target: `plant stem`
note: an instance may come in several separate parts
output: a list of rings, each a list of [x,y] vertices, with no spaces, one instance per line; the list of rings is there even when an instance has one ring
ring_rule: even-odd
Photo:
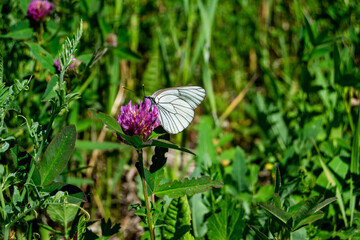
[[[42,140],[40,146],[35,155],[33,159],[36,160],[31,162],[31,165],[29,173],[27,177],[26,183],[24,185],[28,184],[30,181],[32,177],[33,173],[35,169],[36,163],[39,161],[40,155],[42,152],[43,147],[48,137],[52,127],[52,125],[56,116],[57,116],[57,112],[52,112],[52,114],[46,130],[45,135]],[[24,199],[26,191],[23,191],[21,197],[22,201]],[[55,107],[56,109],[56,106]]]
[[[2,218],[5,220],[7,218],[7,214],[5,210],[5,202],[2,191],[3,191],[2,186],[0,186],[0,196],[1,208],[2,212],[1,210]]]
[[[142,149],[138,149],[139,163],[140,172],[140,176],[142,181],[143,191],[146,208],[146,212],[147,216],[149,229],[151,238],[153,240],[155,240],[153,225],[150,210],[150,206],[147,190],[145,179],[145,173],[143,159],[142,153]]]

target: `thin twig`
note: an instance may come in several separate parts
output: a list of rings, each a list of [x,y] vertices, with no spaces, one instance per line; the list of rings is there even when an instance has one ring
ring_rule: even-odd
[[[256,72],[252,77],[248,83],[245,87],[231,103],[219,119],[219,123],[222,123],[230,114],[243,99],[249,90],[250,88],[258,78],[259,76],[260,75]]]

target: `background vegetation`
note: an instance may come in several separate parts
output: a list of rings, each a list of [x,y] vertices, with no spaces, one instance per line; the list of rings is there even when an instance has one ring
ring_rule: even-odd
[[[134,210],[128,210],[129,205],[143,200],[137,190],[140,185],[134,166],[136,154],[129,146],[119,143],[115,135],[109,131],[88,111],[92,108],[117,118],[120,105],[139,100],[145,96],[159,89],[172,86],[193,85],[204,86],[208,95],[196,112],[194,121],[185,132],[171,137],[171,141],[193,150],[198,156],[170,151],[165,172],[166,179],[172,180],[203,175],[215,176],[224,183],[224,187],[189,197],[191,216],[191,231],[194,237],[212,239],[240,239],[252,239],[259,228],[266,235],[279,227],[269,224],[269,217],[258,203],[270,202],[276,189],[275,178],[275,164],[280,169],[282,186],[281,201],[283,205],[290,206],[318,195],[338,198],[325,209],[323,217],[297,233],[300,238],[337,239],[352,238],[360,225],[358,195],[360,153],[359,148],[359,115],[360,5],[354,0],[335,1],[267,0],[243,1],[190,0],[177,1],[165,0],[117,0],[53,1],[54,11],[42,26],[26,17],[29,0],[3,0],[0,4],[0,26],[3,60],[3,82],[9,86],[32,75],[28,88],[17,97],[13,110],[5,115],[6,132],[1,136],[2,144],[8,135],[16,138],[8,141],[10,148],[19,143],[29,154],[33,152],[33,143],[22,118],[16,117],[18,113],[42,125],[49,121],[51,105],[44,100],[51,98],[45,93],[56,71],[53,61],[57,58],[63,42],[76,31],[82,18],[84,32],[74,56],[83,63],[65,76],[68,88],[81,94],[81,98],[71,103],[54,121],[53,137],[66,125],[75,124],[78,133],[74,153],[59,180],[78,186],[86,193],[88,202],[82,207],[89,211],[92,219],[108,218],[122,226],[118,238],[139,238],[144,231]],[[31,227],[40,228],[37,224],[42,222],[56,229],[61,228],[51,220],[38,218]],[[1,155],[1,164],[6,164],[11,155],[9,151]],[[109,41],[116,37],[117,46],[111,46]],[[152,150],[147,151],[149,164]],[[136,91],[125,91],[122,86]],[[96,62],[92,57],[96,51]]]

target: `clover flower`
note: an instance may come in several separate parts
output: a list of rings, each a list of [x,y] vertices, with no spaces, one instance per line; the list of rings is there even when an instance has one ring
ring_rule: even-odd
[[[115,47],[117,47],[117,35],[113,33],[109,33],[106,37],[105,42],[106,46]]]
[[[158,118],[159,112],[156,106],[152,106],[151,101],[145,98],[144,101],[139,104],[133,105],[131,101],[129,101],[128,105],[122,106],[120,109],[120,113],[118,117],[118,122],[122,128],[122,129],[126,135],[131,136],[136,135],[142,138],[144,142],[148,139],[150,135],[155,128],[161,124]]]
[[[34,0],[30,2],[28,6],[27,15],[36,21],[44,21],[46,17],[50,15],[51,14],[53,9],[53,5],[49,2],[45,0]]]

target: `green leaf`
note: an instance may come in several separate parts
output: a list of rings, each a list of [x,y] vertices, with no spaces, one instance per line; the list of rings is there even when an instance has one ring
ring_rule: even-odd
[[[293,224],[293,226],[295,229],[301,226],[299,225],[302,224],[303,220],[308,218],[312,216],[313,214],[318,212],[322,208],[326,206],[337,199],[336,197],[325,199],[327,200],[322,201],[322,196],[315,196],[305,201],[296,213],[293,218],[294,219]]]
[[[37,223],[40,227],[46,229],[46,230],[59,235],[62,236],[64,236],[64,233],[60,231],[54,229],[50,226],[40,223]]]
[[[37,43],[33,43],[27,42],[26,44],[30,47],[31,51],[32,52],[34,56],[44,68],[48,69],[51,73],[55,73],[55,69],[53,61],[54,59],[55,58],[38,44]]]
[[[190,240],[195,238],[190,234],[191,220],[191,213],[187,197],[185,196],[180,198],[174,199],[171,202],[167,210],[164,220],[167,224],[166,226],[162,228],[162,239],[175,239]]]
[[[139,143],[139,137],[137,136],[131,137],[127,136],[124,134],[120,125],[113,117],[109,116],[106,114],[100,112],[98,113],[93,109],[89,109],[92,114],[99,119],[112,130],[116,132],[118,134],[125,140],[130,143],[134,143],[140,145],[141,147],[142,142],[140,138],[141,143]]]
[[[192,217],[193,229],[195,237],[204,237],[207,231],[207,225],[204,220],[205,215],[209,212],[209,211],[205,204],[203,199],[202,198],[202,194],[196,194],[190,198],[190,204],[192,212]]]
[[[236,147],[236,149],[232,166],[232,176],[237,184],[238,192],[243,192],[247,190],[248,188],[248,184],[246,180],[246,169],[247,171],[245,160],[245,154],[243,150],[239,147]]]
[[[0,144],[0,153],[3,153],[9,149],[10,145],[8,142],[4,142],[1,146]]]
[[[278,165],[276,165],[276,170],[275,185],[274,183],[275,187],[274,193],[277,193],[278,194],[280,190],[281,186],[281,177],[280,170]]]
[[[352,147],[351,158],[350,171],[351,175],[350,182],[350,224],[351,227],[353,224],[355,209],[356,204],[357,200],[356,200],[358,196],[354,193],[355,189],[357,189],[359,185],[358,186],[358,181],[360,174],[360,142],[359,138],[360,132],[360,107],[358,107],[358,116],[353,136]]]
[[[197,151],[198,156],[197,160],[197,164],[200,166],[208,167],[214,164],[218,163],[217,156],[216,148],[213,142],[213,136],[212,129],[214,129],[213,124],[213,119],[208,116],[202,116],[200,120],[200,122],[197,126],[199,133],[199,137]]]
[[[56,96],[56,94],[55,89],[57,88],[58,76],[56,75],[54,75],[48,83],[44,94],[42,98],[42,100],[47,101],[51,99]]]
[[[333,51],[334,65],[334,77],[335,83],[339,83],[341,79],[340,61],[340,56],[336,41],[334,41]]]
[[[292,216],[287,212],[279,208],[278,208],[271,204],[265,203],[258,203],[258,205],[264,209],[272,215],[278,221],[283,224],[288,225],[290,220],[292,219]]]
[[[141,59],[141,58],[138,54],[134,53],[130,48],[117,47],[119,48],[114,49],[114,54],[117,56],[121,59],[137,61],[140,61]]]
[[[189,153],[195,155],[193,152],[185,148],[180,147],[174,144],[169,141],[161,139],[153,139],[155,140],[151,140],[149,144],[144,144],[140,147],[149,147],[154,146],[158,147],[167,148],[178,150],[180,151]]]
[[[80,214],[78,215],[77,215],[73,223],[69,234],[71,239],[81,240],[85,240],[85,234],[87,230],[87,222],[85,219],[85,218],[84,214]]]
[[[295,213],[299,210],[301,206],[305,204],[305,201],[301,201],[303,202],[300,202],[296,204],[289,207],[288,212],[293,215]]]
[[[76,136],[76,129],[74,125],[69,125],[71,126],[64,127],[62,131],[53,139],[47,148],[45,152],[42,160],[39,166],[39,170],[41,178],[41,187],[49,184],[62,172],[71,156],[75,146]]]
[[[101,150],[109,150],[120,149],[124,149],[125,145],[120,143],[114,142],[95,142],[83,140],[77,140],[75,145],[77,149],[92,150],[96,150],[94,149]]]
[[[306,228],[301,228],[295,231],[290,233],[290,240],[305,239],[309,239],[307,235]]]
[[[67,201],[70,203],[76,203],[83,202],[86,200],[86,196],[85,195],[79,187],[67,183],[57,182],[53,182],[42,189],[43,192],[47,192],[52,194],[56,193],[60,191],[65,192],[67,192]]]
[[[242,234],[244,229],[245,223],[244,218],[243,220],[244,215],[244,211],[240,207],[236,207],[236,203],[230,199],[223,199],[218,204],[218,211],[212,214],[208,220],[208,236],[210,240],[237,240]]]
[[[251,225],[248,225],[248,227],[252,229],[256,234],[257,237],[261,240],[267,240],[271,238],[269,238],[263,233],[255,226]]]
[[[15,208],[19,211],[20,211],[20,207],[18,205],[17,207],[18,203],[21,203],[21,197],[18,189],[17,186],[14,186],[14,190],[12,198],[12,202]]]
[[[85,63],[85,65],[89,64],[90,60],[91,61],[93,54],[89,53],[91,54],[85,54],[77,56],[76,59],[84,63]]]
[[[73,221],[76,215],[79,208],[76,206],[65,203],[61,203],[57,204],[50,204],[47,209],[47,212],[52,220],[60,223],[64,226],[68,224],[69,222]]]
[[[148,194],[149,196],[153,194],[155,188],[156,189],[157,189],[164,176],[164,169],[162,168],[153,173],[150,173],[146,168],[145,171],[145,175],[146,183]]]
[[[226,133],[220,137],[216,145],[218,146],[216,147],[223,147],[225,144],[229,143],[233,140],[234,136],[234,134],[230,133]]]
[[[324,216],[324,213],[321,211],[319,211],[315,213],[310,216],[307,217],[303,219],[295,226],[294,225],[294,230],[298,229],[307,224],[309,224],[317,220],[318,220]]]
[[[178,181],[170,182],[160,185],[156,190],[155,188],[154,194],[159,197],[163,197],[163,196],[167,195],[171,198],[176,198],[187,195],[188,196],[195,195],[193,194],[204,192],[209,190],[213,187],[218,188],[223,187],[223,183],[218,180],[214,180],[214,181],[208,176],[203,176],[199,178],[191,179],[186,178],[182,181]]]
[[[281,208],[281,199],[278,193],[274,193],[273,196],[273,200],[276,207]]]
[[[0,38],[11,38],[17,40],[23,40],[31,38],[33,36],[33,32],[34,33],[32,28],[26,28],[24,29],[20,29],[6,34],[0,35]]]
[[[107,239],[109,238],[104,238],[104,236],[106,237],[110,237],[115,234],[119,232],[120,228],[120,224],[118,223],[117,223],[113,225],[111,221],[111,219],[108,219],[107,223],[104,218],[103,220],[102,218],[101,223],[101,227],[103,239]]]
[[[257,193],[253,197],[256,202],[266,202],[272,198],[273,196],[274,190],[274,186],[272,185],[264,185],[266,186],[262,186]]]

